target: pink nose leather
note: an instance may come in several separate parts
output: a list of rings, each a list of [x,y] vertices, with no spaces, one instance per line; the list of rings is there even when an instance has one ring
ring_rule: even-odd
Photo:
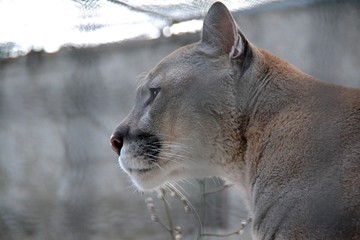
[[[120,155],[120,151],[122,147],[123,143],[122,139],[119,137],[113,134],[110,139],[110,144],[113,150],[119,155]]]

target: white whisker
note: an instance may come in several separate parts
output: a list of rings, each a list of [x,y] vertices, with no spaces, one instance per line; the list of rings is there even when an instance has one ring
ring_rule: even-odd
[[[161,157],[163,160],[167,160],[178,164],[187,168],[191,167],[191,166],[196,167],[197,167],[201,166],[190,158],[185,157],[180,155],[176,155],[169,153],[163,153],[162,151],[160,159]],[[188,166],[189,164],[190,166]]]
[[[174,185],[176,185],[185,195],[189,195],[186,191],[179,183],[175,182],[170,184],[174,184],[172,185],[175,187]]]
[[[201,123],[202,122],[197,121],[196,123],[199,125],[200,125],[201,128],[204,132],[205,133],[208,144],[210,144],[211,143],[210,138],[208,134],[208,133],[205,128]]]
[[[166,185],[169,189],[177,194],[181,199],[179,200],[183,201],[187,202],[186,203],[189,207],[196,217],[196,218],[198,221],[200,229],[200,232],[203,232],[203,226],[201,220],[201,219],[198,213],[194,207],[185,195],[172,184],[168,182]]]

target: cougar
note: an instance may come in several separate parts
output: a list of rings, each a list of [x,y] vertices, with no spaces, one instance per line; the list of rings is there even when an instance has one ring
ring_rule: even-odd
[[[166,57],[149,72],[137,89],[134,108],[113,132],[110,141],[113,149],[118,154],[121,167],[130,177],[135,185],[142,191],[154,190],[168,182],[189,178],[217,176],[233,184],[241,191],[252,218],[252,235],[254,239],[360,239],[360,89],[354,89],[323,82],[303,73],[293,66],[248,41],[237,25],[228,9],[221,3],[214,3],[205,17],[200,41],[180,48]]]

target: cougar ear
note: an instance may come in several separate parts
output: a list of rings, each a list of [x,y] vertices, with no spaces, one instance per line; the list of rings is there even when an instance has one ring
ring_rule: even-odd
[[[226,6],[220,2],[215,2],[210,8],[204,20],[203,26],[202,37],[201,42],[205,45],[212,51],[219,55],[228,54],[230,58],[237,58],[243,53],[244,49],[244,43],[246,40],[240,30]]]

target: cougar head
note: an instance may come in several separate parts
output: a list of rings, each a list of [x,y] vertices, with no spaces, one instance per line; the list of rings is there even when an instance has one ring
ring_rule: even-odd
[[[119,156],[119,162],[122,169],[129,175],[136,186],[142,190],[151,190],[169,181],[194,177],[223,176],[241,166],[239,162],[243,156],[244,144],[242,129],[244,109],[239,104],[239,93],[235,90],[241,87],[241,78],[251,62],[252,57],[251,46],[240,31],[227,8],[222,3],[215,3],[210,9],[204,21],[201,41],[181,48],[173,52],[152,69],[138,87],[135,100],[135,105],[129,114],[115,130],[111,137],[111,144],[114,150]]]

